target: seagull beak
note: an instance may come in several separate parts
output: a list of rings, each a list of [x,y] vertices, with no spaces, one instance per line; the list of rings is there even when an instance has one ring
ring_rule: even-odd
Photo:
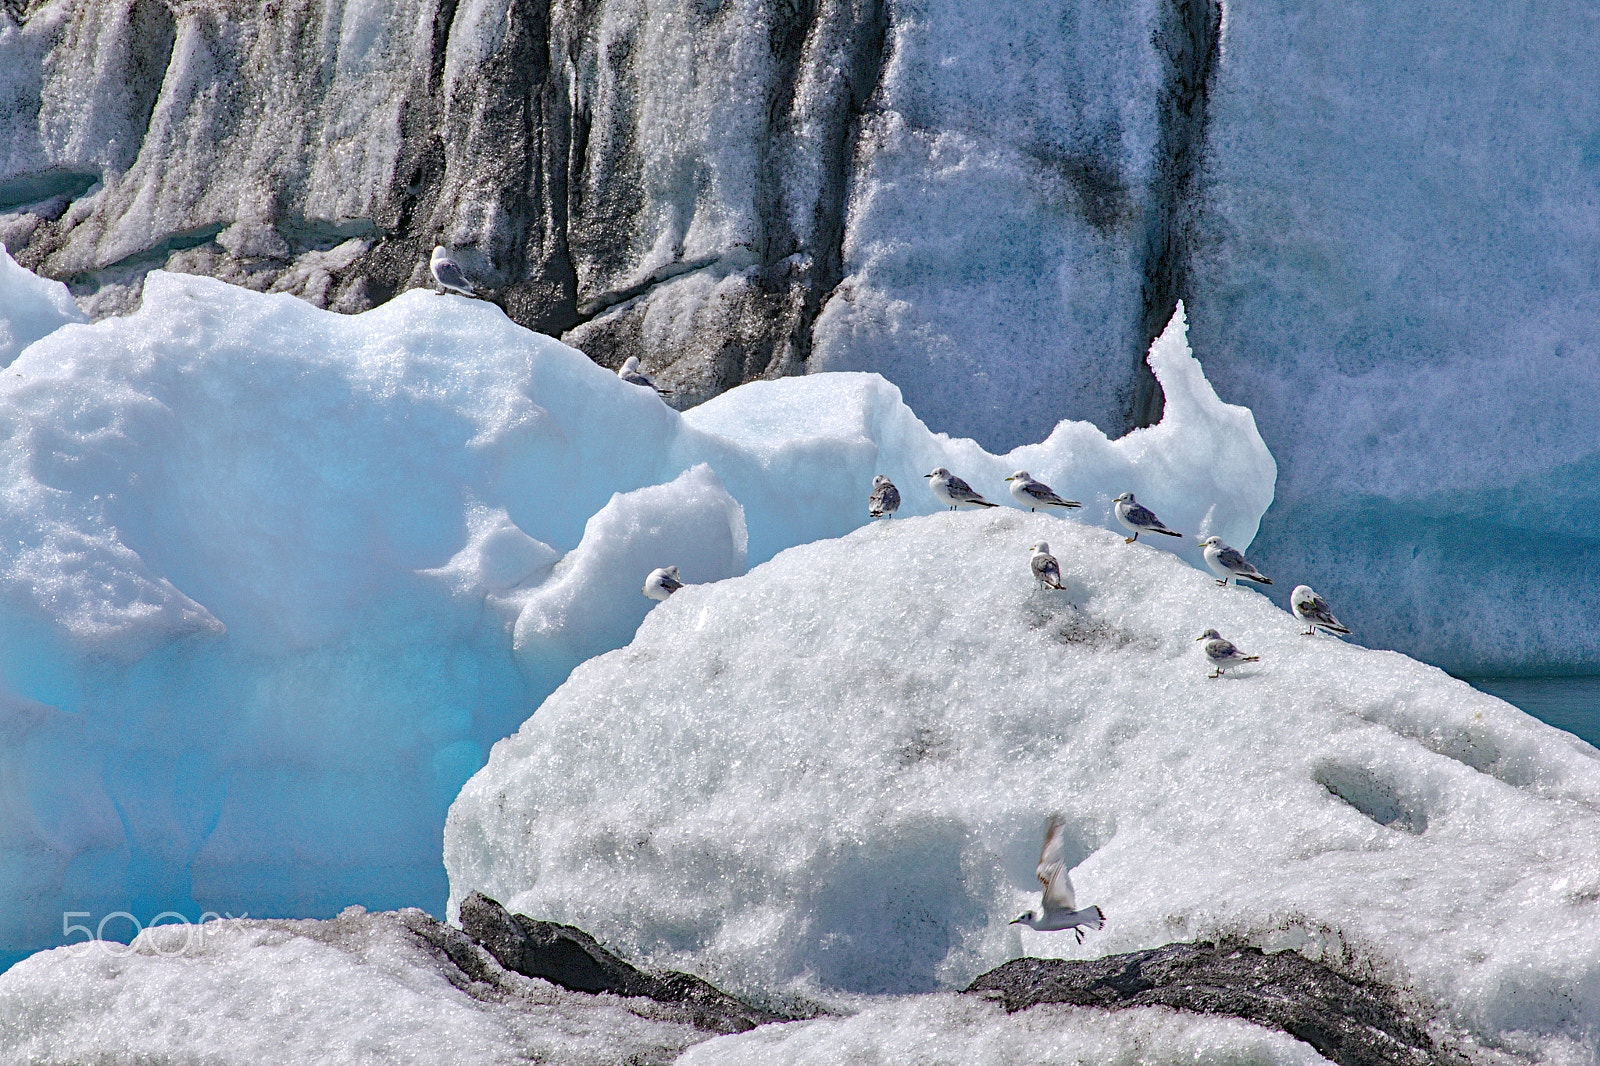
[[[1003,480],[1010,482],[1009,481],[1015,480],[1015,478],[1013,477],[1008,477]]]
[[[923,475],[926,478],[930,478],[935,475],[931,473]]]
[[[1197,641],[1206,639],[1205,635],[1202,635],[1194,639]]]

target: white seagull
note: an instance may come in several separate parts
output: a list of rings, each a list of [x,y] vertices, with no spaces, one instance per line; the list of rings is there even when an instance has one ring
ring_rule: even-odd
[[[1212,535],[1199,541],[1207,564],[1219,578],[1218,585],[1227,585],[1231,579],[1248,580],[1267,585],[1273,584],[1271,580],[1263,575],[1235,549],[1223,543],[1219,537]]]
[[[1333,615],[1326,601],[1307,585],[1299,585],[1292,590],[1290,600],[1292,609],[1296,617],[1308,624],[1308,630],[1302,635],[1313,635],[1317,629],[1321,628],[1333,633],[1348,635],[1351,631],[1340,623]]]
[[[1083,942],[1085,928],[1098,930],[1104,925],[1104,914],[1098,906],[1090,906],[1080,910],[1076,908],[1075,895],[1063,857],[1063,819],[1058,814],[1049,820],[1036,874],[1043,887],[1040,912],[1029,911],[1009,924],[1025,924],[1037,930],[1046,931],[1073,929],[1079,943]]]
[[[992,507],[997,506],[986,500],[963,480],[950,473],[947,469],[940,467],[923,476],[931,479],[930,488],[937,498],[950,505],[950,509],[954,510],[961,506],[973,506]]]
[[[458,265],[451,257],[449,252],[444,245],[434,247],[430,261],[430,270],[435,281],[444,290],[450,290],[469,296],[477,295],[472,285]]]
[[[673,565],[652,570],[642,588],[643,595],[653,600],[664,601],[674,592],[685,586],[678,576],[678,567]]]
[[[631,384],[647,387],[652,389],[659,393],[666,393],[670,394],[670,390],[660,388],[651,377],[643,373],[640,369],[640,359],[636,356],[629,356],[618,370],[617,375],[620,379]]]
[[[1004,480],[1011,482],[1010,493],[1021,505],[1029,507],[1030,511],[1040,508],[1065,510],[1082,506],[1079,502],[1064,499],[1047,485],[1034,478],[1026,471],[1019,470]]]
[[[1132,492],[1124,492],[1114,500],[1114,514],[1120,524],[1134,534],[1124,539],[1127,544],[1136,541],[1140,532],[1159,533],[1176,537],[1182,535],[1169,529],[1147,508],[1137,503]]]
[[[1259,661],[1259,656],[1246,656],[1231,642],[1223,638],[1216,629],[1208,629],[1195,639],[1206,641],[1203,647],[1205,653],[1215,666],[1215,671],[1209,678],[1219,678],[1226,667],[1241,663]]]
[[[881,517],[892,517],[900,505],[900,492],[886,475],[879,474],[874,477],[872,490],[869,499],[869,515],[874,518]]]
[[[1041,541],[1032,546],[1031,568],[1033,575],[1043,588],[1062,589],[1060,581],[1061,574],[1058,561],[1050,552],[1048,543]]]

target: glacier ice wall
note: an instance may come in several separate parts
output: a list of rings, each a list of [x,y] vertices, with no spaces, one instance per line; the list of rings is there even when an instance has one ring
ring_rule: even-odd
[[[1116,433],[1157,419],[1161,402],[1141,358],[1177,300],[1187,302],[1222,394],[1255,409],[1286,475],[1259,549],[1264,563],[1322,588],[1360,622],[1364,637],[1462,671],[1600,670],[1600,638],[1585,621],[1600,604],[1593,434],[1584,401],[1600,384],[1597,104],[1584,65],[1598,16],[1577,2],[1445,12],[1352,2],[1012,0],[980,6],[888,0],[509,2],[306,0],[213,7],[52,2],[0,12],[0,235],[27,265],[71,284],[96,316],[128,305],[151,267],[202,273],[353,312],[424,281],[424,253],[438,239],[454,244],[516,322],[564,337],[606,366],[637,353],[686,407],[744,381],[813,369],[884,373],[930,425],[1001,450],[1041,438],[1064,416]]]
[[[1592,401],[1600,391],[1600,150],[1600,98],[1573,78],[1600,33],[1600,15],[1589,5],[1503,5],[1479,11],[1336,3],[1284,6],[1248,0],[1230,5],[1213,93],[1201,228],[1187,294],[1209,373],[1223,394],[1252,406],[1284,475],[1257,549],[1263,565],[1301,575],[1357,618],[1363,637],[1462,672],[1600,671],[1600,450]]]
[[[639,591],[651,568],[674,562],[691,585],[726,579],[796,543],[839,536],[862,524],[872,474],[886,471],[904,487],[907,516],[940,508],[920,478],[937,464],[954,467],[998,500],[1019,463],[1085,501],[1085,521],[1109,523],[1109,496],[1131,487],[1180,527],[1247,543],[1271,500],[1274,467],[1247,410],[1218,401],[1186,344],[1181,313],[1151,352],[1151,367],[1173,397],[1164,422],[1113,441],[1089,424],[1065,422],[1046,440],[1003,456],[929,431],[881,376],[837,373],[751,384],[682,415],[557,341],[520,328],[490,304],[415,290],[360,316],[336,315],[284,294],[260,294],[202,277],[152,272],[138,313],[95,323],[65,322],[21,351],[0,380],[0,728],[0,950],[30,950],[59,940],[65,911],[110,914],[329,915],[345,904],[442,906],[446,886],[438,855],[446,807],[495,742],[513,730],[582,660],[626,643],[653,606]],[[61,289],[0,260],[0,310],[65,297]]]

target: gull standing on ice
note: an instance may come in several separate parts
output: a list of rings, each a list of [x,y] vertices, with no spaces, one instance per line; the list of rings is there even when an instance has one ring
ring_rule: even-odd
[[[649,575],[642,589],[642,594],[653,600],[664,601],[674,592],[685,586],[678,576],[678,566],[672,565],[654,570]]]
[[[631,384],[647,387],[659,393],[666,393],[670,394],[670,390],[659,388],[651,377],[643,373],[640,369],[640,362],[638,356],[629,356],[618,370],[617,375],[620,379]]]
[[[892,517],[900,505],[900,495],[898,489],[886,475],[879,474],[874,477],[872,490],[869,499],[869,513],[871,517]]]
[[[449,252],[444,245],[434,247],[430,261],[430,270],[435,281],[444,290],[450,290],[469,296],[477,295],[472,285],[458,265],[451,257]],[[442,290],[435,293],[442,294]]]
[[[1064,820],[1058,814],[1049,820],[1037,870],[1037,876],[1043,886],[1040,912],[1030,911],[1008,924],[1024,924],[1041,931],[1073,929],[1080,945],[1084,938],[1084,928],[1099,930],[1104,925],[1104,914],[1098,906],[1090,906],[1080,910],[1076,908],[1075,893],[1064,861],[1063,848]]]
[[[1047,485],[1034,478],[1026,471],[1020,470],[1004,480],[1012,482],[1010,492],[1018,502],[1032,511],[1039,508],[1067,509],[1081,507],[1080,502],[1063,499]]]
[[[950,505],[950,510],[955,510],[960,506],[974,506],[991,507],[998,506],[986,500],[963,480],[940,466],[924,477],[932,479],[929,486],[937,498]]]
[[[1159,533],[1176,537],[1182,535],[1169,529],[1147,508],[1137,503],[1132,492],[1126,492],[1115,498],[1113,511],[1118,522],[1131,532],[1133,536],[1125,538],[1125,544],[1136,541],[1140,532]]]
[[[1259,661],[1259,656],[1247,656],[1241,653],[1233,643],[1223,638],[1216,629],[1208,629],[1195,639],[1205,641],[1204,652],[1213,663],[1216,671],[1209,678],[1219,678],[1226,667],[1241,663]]]
[[[1333,633],[1348,635],[1351,631],[1340,623],[1332,613],[1326,601],[1307,585],[1299,585],[1292,590],[1290,599],[1293,612],[1296,617],[1308,624],[1308,630],[1302,635],[1313,635],[1317,629],[1321,628]]]
[[[1060,589],[1064,588],[1060,582],[1061,575],[1058,561],[1050,552],[1048,543],[1041,541],[1032,546],[1031,568],[1033,575],[1043,588]]]
[[[1226,585],[1234,578],[1270,585],[1273,581],[1263,575],[1235,549],[1223,543],[1219,537],[1212,535],[1199,541],[1207,565],[1219,578],[1218,585]]]

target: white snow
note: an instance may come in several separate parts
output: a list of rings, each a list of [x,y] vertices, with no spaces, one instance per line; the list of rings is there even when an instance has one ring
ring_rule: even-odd
[[[678,1066],[715,1066],[758,1062],[766,1066],[836,1066],[843,1063],[938,1063],[942,1066],[986,1066],[997,1063],[1027,1063],[1033,1066],[1145,1066],[1158,1063],[1183,1063],[1195,1066],[1321,1066],[1327,1061],[1308,1045],[1288,1036],[1235,1019],[1150,1008],[1114,1012],[1050,1005],[1008,1015],[997,1006],[970,997],[942,994],[874,1004],[852,1016],[766,1027],[696,1045],[677,1060]]]
[[[524,914],[583,926],[623,953],[749,991],[892,993],[949,989],[1018,954],[1093,957],[1195,938],[1240,937],[1270,951],[1288,947],[1403,988],[1484,1043],[1586,1061],[1600,1007],[1600,752],[1407,657],[1301,633],[1297,620],[1251,589],[1227,588],[1157,548],[1067,520],[1007,509],[897,519],[787,551],[741,578],[682,590],[651,613],[630,645],[583,664],[461,790],[445,830],[453,904],[477,888]],[[1038,901],[1034,871],[1043,821],[1054,810],[1067,816],[1066,850],[1080,905],[1101,905],[1108,921],[1084,941],[1006,924]],[[1213,625],[1260,660],[1214,681],[1195,636]],[[1029,545],[1047,537],[1061,563],[1066,592],[1039,592],[1029,572]]]
[[[233,921],[163,925],[128,945],[96,941],[35,954],[0,976],[0,1059],[55,1066],[83,1063],[202,1062],[219,1066],[386,1064],[414,1066],[551,1062],[600,1065],[626,1061],[660,1062],[707,1035],[684,1025],[636,1015],[617,997],[566,992],[547,983],[499,970],[493,983],[469,981],[435,949],[408,931],[420,913],[366,914],[355,906],[332,921]],[[467,948],[482,964],[485,953]]]
[[[1150,358],[1172,399],[1165,422],[1113,442],[1089,425],[1063,422],[1047,440],[1001,457],[928,431],[883,378],[858,373],[752,384],[682,416],[564,345],[514,326],[493,305],[416,290],[364,315],[343,316],[198,277],[153,272],[141,311],[124,318],[62,325],[24,349],[0,379],[0,471],[0,696],[6,701],[7,757],[1,765],[0,950],[24,951],[59,942],[63,911],[128,912],[142,922],[165,910],[298,917],[333,914],[343,905],[442,907],[447,888],[438,855],[444,814],[459,787],[579,661],[626,643],[653,605],[637,591],[649,570],[672,563],[695,586],[718,582],[796,543],[840,535],[866,522],[871,477],[885,471],[903,487],[902,517],[938,507],[919,474],[945,464],[1000,500],[1006,474],[1022,465],[1085,503],[1084,521],[1106,522],[1108,496],[1132,487],[1175,523],[1246,545],[1271,498],[1274,469],[1245,409],[1219,403],[1184,343],[1181,314]],[[60,293],[12,267],[0,291]]]

